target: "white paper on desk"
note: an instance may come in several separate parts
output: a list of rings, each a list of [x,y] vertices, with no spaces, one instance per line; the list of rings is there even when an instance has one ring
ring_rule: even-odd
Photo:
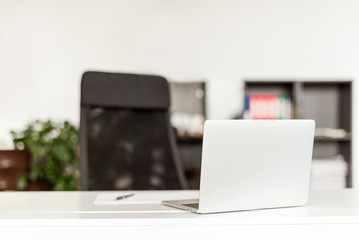
[[[102,193],[97,195],[94,204],[97,205],[110,205],[133,204],[160,204],[164,200],[170,200],[193,199],[199,199],[199,191],[195,190],[190,190],[188,191],[151,191],[135,192],[134,196],[124,199],[120,200],[116,200],[116,197],[126,194],[132,193],[131,192],[121,193],[122,192],[117,193],[113,192],[109,193]]]

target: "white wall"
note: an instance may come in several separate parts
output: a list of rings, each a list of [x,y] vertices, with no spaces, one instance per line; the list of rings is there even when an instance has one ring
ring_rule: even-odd
[[[78,124],[79,118],[79,90],[81,74],[87,69],[96,70],[160,74],[171,80],[207,79],[209,83],[208,100],[210,118],[229,118],[241,109],[241,80],[249,78],[354,79],[354,159],[359,145],[357,141],[358,132],[356,124],[358,99],[356,95],[359,76],[359,2],[355,0],[342,1],[338,0],[281,0],[216,1],[202,0],[73,0],[62,1],[36,0],[32,1],[0,0],[0,140],[9,142],[9,130],[22,128],[29,120],[37,118],[69,119]],[[354,184],[359,187],[359,174],[355,174]],[[355,171],[359,173],[359,163],[354,162]]]

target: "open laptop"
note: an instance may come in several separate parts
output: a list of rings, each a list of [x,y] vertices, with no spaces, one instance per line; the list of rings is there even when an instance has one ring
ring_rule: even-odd
[[[308,198],[315,123],[313,120],[207,120],[204,128],[199,199],[171,201],[163,201],[164,205],[170,206],[198,213],[208,213],[271,208],[297,206],[305,205]]]

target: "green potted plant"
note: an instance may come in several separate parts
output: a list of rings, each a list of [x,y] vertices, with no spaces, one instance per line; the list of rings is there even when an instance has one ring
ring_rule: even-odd
[[[50,185],[52,190],[57,190],[61,191],[68,190],[76,190],[78,185],[79,170],[78,169],[79,162],[78,157],[78,131],[76,127],[67,121],[56,123],[49,120],[47,121],[42,121],[38,120],[29,124],[24,130],[18,131],[11,131],[14,145],[16,149],[26,149],[30,152],[31,158],[28,172],[19,177],[17,184],[19,190],[27,189],[32,182],[37,181],[45,181]]]

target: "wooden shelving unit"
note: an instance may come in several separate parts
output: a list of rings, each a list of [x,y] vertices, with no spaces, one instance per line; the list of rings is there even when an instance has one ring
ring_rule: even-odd
[[[199,189],[201,161],[202,147],[202,135],[201,131],[203,124],[198,124],[198,120],[197,118],[195,131],[190,127],[191,121],[195,120],[191,116],[197,115],[197,117],[200,115],[204,121],[206,117],[206,106],[205,97],[206,85],[204,81],[198,81],[194,82],[170,82],[171,104],[171,121],[174,115],[180,113],[180,117],[187,117],[186,119],[182,118],[184,125],[180,124],[176,127],[176,123],[181,123],[181,118],[171,124],[176,128],[178,149],[184,166],[187,180],[191,189]]]
[[[352,139],[351,135],[352,129],[352,81],[348,80],[328,81],[324,80],[319,81],[313,80],[261,80],[252,79],[244,81],[244,91],[246,95],[255,94],[273,94],[284,95],[292,99],[293,117],[297,119],[315,119],[317,128],[332,129],[339,129],[346,132],[345,136],[338,137],[320,136],[316,136],[314,146],[313,158],[323,158],[333,156],[339,154],[343,156],[347,164],[346,187],[352,187]]]

